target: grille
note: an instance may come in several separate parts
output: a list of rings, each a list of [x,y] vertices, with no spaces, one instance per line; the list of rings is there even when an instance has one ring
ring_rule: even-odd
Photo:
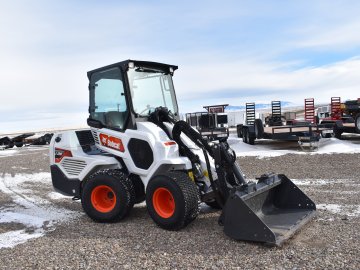
[[[98,135],[97,131],[92,130],[92,134],[95,142],[96,144],[100,144],[98,137]]]
[[[65,158],[61,163],[62,166],[69,175],[73,175],[76,176],[80,174],[86,166],[86,162],[82,160],[71,159],[69,158]]]
[[[81,146],[88,145],[93,145],[94,143],[94,139],[90,130],[83,130],[81,131],[76,131],[76,134],[78,138],[79,142]]]

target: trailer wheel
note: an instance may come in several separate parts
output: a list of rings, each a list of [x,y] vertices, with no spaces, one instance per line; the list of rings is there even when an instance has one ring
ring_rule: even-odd
[[[15,144],[13,143],[15,142],[10,141],[7,146],[6,148],[13,148]]]
[[[343,132],[342,130],[342,126],[343,126],[341,121],[336,121],[333,128],[334,137],[338,139],[341,139],[341,136]]]
[[[247,140],[250,145],[254,145],[255,143],[255,138],[250,136],[250,135],[249,131],[247,134],[248,138]]]
[[[251,144],[249,145],[254,145],[255,140],[255,135],[256,134],[251,134],[249,130],[247,128],[246,132],[246,136],[245,134],[246,139],[246,143]],[[254,135],[253,137],[252,135],[253,135]]]
[[[243,136],[243,126],[244,125],[241,124],[237,125],[237,134],[238,138],[242,138]]]
[[[243,142],[247,144],[248,142],[248,132],[249,134],[248,129],[244,128],[242,132],[242,138]]]
[[[261,119],[255,119],[255,130],[256,138],[260,139],[261,138],[263,137],[264,129],[264,127]]]
[[[82,206],[87,215],[94,220],[100,222],[111,222],[118,221],[126,217],[134,205],[135,195],[133,184],[120,170],[112,170],[108,169],[98,171],[91,175],[83,184],[81,198]]]
[[[24,145],[23,142],[15,142],[15,146],[19,148],[23,146]]]
[[[355,118],[355,129],[357,133],[360,133],[360,113],[358,113]]]
[[[154,176],[147,185],[146,194],[146,201],[148,212],[151,217],[155,222],[158,225],[162,228],[169,230],[179,230],[186,226],[197,217],[199,210],[199,205],[200,199],[197,187],[186,173],[178,172],[167,172],[166,174]]]

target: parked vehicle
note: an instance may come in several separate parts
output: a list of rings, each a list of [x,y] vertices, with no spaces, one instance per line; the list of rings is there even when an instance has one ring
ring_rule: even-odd
[[[264,174],[255,181],[247,181],[236,160],[236,155],[225,139],[218,142],[209,142],[186,122],[179,120],[178,108],[172,78],[177,66],[151,62],[127,60],[88,72],[90,102],[88,123],[90,130],[84,130],[59,132],[54,135],[50,145],[51,175],[54,188],[61,193],[81,200],[82,206],[87,215],[97,222],[111,222],[125,219],[135,204],[145,200],[150,217],[162,228],[169,230],[180,230],[195,220],[199,213],[199,203],[203,202],[215,208],[223,209],[218,222],[223,226],[225,234],[234,239],[269,243],[273,245],[279,245],[289,238],[314,216],[316,208],[315,203],[284,175]]]

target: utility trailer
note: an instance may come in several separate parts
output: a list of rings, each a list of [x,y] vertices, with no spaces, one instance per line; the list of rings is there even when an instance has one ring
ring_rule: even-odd
[[[50,144],[51,138],[52,140],[53,133],[47,133],[37,138],[30,138],[36,134],[34,133],[23,133],[23,134],[16,136],[12,138],[8,137],[8,136],[0,138],[0,148],[5,149],[12,148],[15,146],[19,148],[28,145],[45,145]]]
[[[228,120],[227,116],[224,112],[225,108],[229,104],[222,104],[224,105],[219,105],[203,106],[208,112],[204,112],[186,113],[186,119],[187,123],[198,130],[202,137],[210,141],[225,139],[229,137]]]
[[[54,133],[47,133],[37,138],[33,139],[29,142],[32,145],[46,145],[50,144],[53,134]]]
[[[341,103],[340,97],[331,97],[331,111],[328,117],[320,118],[320,122],[322,126],[333,129],[333,133],[336,138],[341,139],[343,133],[360,133],[360,97],[356,100],[349,100],[343,103]]]
[[[333,128],[334,134],[336,138],[341,139],[343,133],[353,133],[360,134],[360,98],[356,99],[358,100],[349,100],[344,103],[342,107],[341,113],[342,117],[345,117],[345,122],[343,118],[341,121],[335,121]]]
[[[263,123],[261,119],[255,119],[255,103],[246,103],[246,124],[242,125],[237,125],[237,134],[239,138],[242,138],[245,143],[252,145],[254,144],[256,139],[267,139],[276,140],[293,141],[297,141],[301,147],[308,147],[311,149],[317,148],[321,135],[321,133],[326,131],[326,128],[316,124],[309,122],[304,121],[302,122],[296,122],[292,125],[272,126],[264,127]],[[308,119],[310,116],[308,113]]]
[[[23,134],[10,138],[7,136],[0,139],[0,145],[1,147],[6,149],[9,148],[13,148],[14,146],[19,147],[21,147],[25,145],[26,143],[26,138],[33,136],[36,133],[23,133]]]

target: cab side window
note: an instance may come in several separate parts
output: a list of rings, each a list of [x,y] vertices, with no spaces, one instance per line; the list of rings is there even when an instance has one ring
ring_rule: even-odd
[[[120,71],[118,68],[113,68],[108,70],[102,71],[92,74],[90,81],[90,116],[91,118],[100,122],[105,126],[112,129],[124,129],[125,123],[128,116],[128,110],[125,98],[124,87]]]

